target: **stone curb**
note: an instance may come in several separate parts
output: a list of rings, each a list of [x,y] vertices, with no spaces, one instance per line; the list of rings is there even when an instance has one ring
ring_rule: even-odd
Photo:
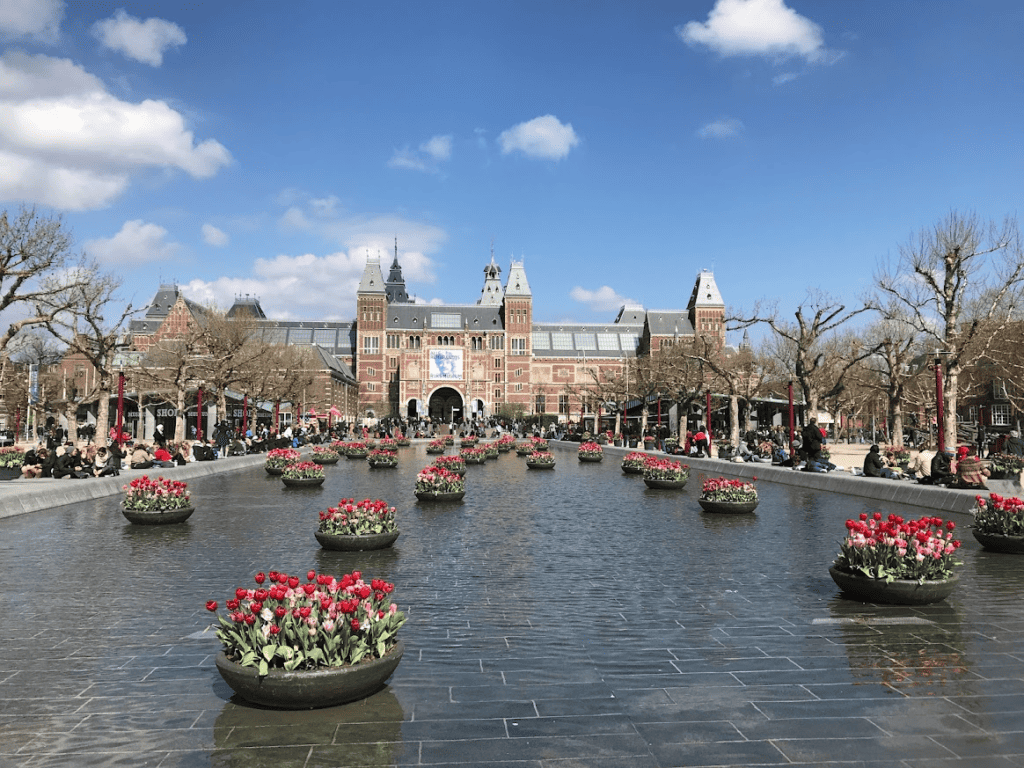
[[[244,456],[224,458],[208,462],[194,462],[188,465],[169,468],[155,468],[147,470],[123,470],[119,476],[78,480],[66,479],[20,479],[0,483],[0,519],[61,506],[122,494],[122,487],[133,478],[145,475],[163,476],[177,480],[185,480],[247,469],[264,465],[266,458],[264,453]]]
[[[994,493],[1006,496],[1021,496],[1022,492],[1020,482],[997,480],[988,482],[988,491],[955,490],[942,487],[921,485],[915,482],[890,480],[851,475],[847,472],[811,473],[759,463],[741,463],[711,458],[691,459],[685,461],[693,471],[748,479],[755,476],[766,481],[888,502],[920,507],[925,510],[943,514],[956,513],[972,516],[976,495]],[[684,457],[669,456],[659,451],[648,451],[605,445],[603,450],[610,455],[622,456],[635,451],[680,460]],[[565,441],[551,441],[552,445],[575,450],[576,444]]]

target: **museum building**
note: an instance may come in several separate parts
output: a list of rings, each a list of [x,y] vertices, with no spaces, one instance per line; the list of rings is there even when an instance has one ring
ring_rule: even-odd
[[[298,404],[281,404],[289,422],[294,407],[323,416],[329,412],[346,421],[392,415],[407,418],[428,418],[439,423],[504,415],[548,415],[562,422],[583,422],[593,427],[595,410],[602,408],[598,384],[625,375],[628,361],[699,334],[725,344],[724,303],[711,270],[699,271],[685,309],[655,310],[636,305],[623,305],[614,321],[605,324],[536,322],[533,317],[533,293],[522,261],[512,260],[505,280],[493,255],[483,270],[483,285],[475,303],[435,305],[416,302],[407,292],[396,245],[394,257],[386,278],[379,257],[368,257],[358,288],[356,318],[349,322],[268,320],[256,297],[238,297],[227,315],[245,314],[257,320],[265,340],[280,344],[313,347],[318,367],[315,384]],[[183,296],[177,286],[162,284],[141,318],[130,323],[133,349],[143,353],[161,338],[177,336],[204,308]],[[642,405],[641,393],[627,393],[631,409]]]

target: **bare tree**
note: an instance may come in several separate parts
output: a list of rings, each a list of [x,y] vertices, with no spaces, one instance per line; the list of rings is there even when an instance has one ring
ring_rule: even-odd
[[[741,404],[748,408],[752,398],[761,393],[765,385],[774,375],[774,369],[771,361],[748,347],[743,347],[733,354],[727,354],[716,339],[696,339],[693,348],[693,359],[699,361],[712,373],[711,386],[722,390],[729,397],[730,429],[730,443],[736,448],[740,443]]]
[[[812,290],[794,312],[794,322],[781,320],[775,308],[763,313],[756,307],[751,317],[735,319],[739,324],[766,323],[780,341],[776,348],[780,357],[779,361],[797,381],[802,391],[808,411],[812,414],[817,412],[821,400],[834,396],[842,388],[844,375],[860,359],[857,355],[847,357],[837,366],[836,355],[843,355],[831,341],[839,328],[855,317],[871,309],[867,304],[850,310],[837,299],[817,290]]]
[[[116,294],[121,281],[111,275],[94,273],[88,283],[69,287],[54,297],[41,300],[39,304],[43,313],[47,312],[47,305],[51,302],[61,308],[44,323],[47,330],[73,353],[81,355],[95,370],[94,386],[88,391],[80,393],[81,402],[97,402],[97,445],[107,445],[110,399],[113,386],[113,367],[115,350],[124,345],[125,326],[133,311],[131,305],[123,306]]]
[[[967,367],[987,354],[994,341],[1015,317],[1021,305],[1024,282],[1024,256],[1016,220],[1009,217],[1001,223],[983,222],[974,214],[952,212],[932,227],[923,230],[899,248],[898,260],[881,265],[875,276],[876,287],[882,300],[903,308],[910,324],[945,357],[944,422],[941,427],[946,446],[956,440],[956,415],[961,375]]]
[[[174,403],[176,413],[175,422],[174,440],[179,442],[186,439],[185,420],[186,399],[188,391],[197,385],[206,355],[206,348],[204,342],[205,333],[201,325],[193,319],[188,324],[184,332],[175,336],[161,338],[148,350],[139,370],[140,378],[149,387],[163,394]]]
[[[0,315],[6,326],[0,333],[0,381],[4,380],[4,369],[8,364],[7,347],[23,330],[45,324],[62,311],[73,308],[70,289],[89,284],[96,272],[96,266],[72,251],[72,239],[59,217],[39,216],[34,209],[23,208],[15,217],[6,211],[0,212]]]

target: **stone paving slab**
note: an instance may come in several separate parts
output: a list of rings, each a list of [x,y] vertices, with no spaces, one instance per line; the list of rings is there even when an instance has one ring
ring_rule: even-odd
[[[466,503],[431,506],[410,501],[414,473],[428,462],[420,447],[402,451],[399,468],[383,476],[351,461],[329,469],[325,489],[289,492],[257,467],[194,478],[197,515],[174,530],[146,530],[124,523],[111,496],[0,520],[0,559],[8,576],[0,601],[6,631],[0,647],[0,766],[302,766],[471,765],[518,768],[727,766],[1024,766],[1024,576],[1016,558],[985,553],[967,536],[961,585],[949,600],[931,607],[874,606],[842,599],[826,573],[847,516],[879,508],[914,514],[922,509],[800,486],[812,474],[775,470],[801,483],[776,482],[757,467],[762,503],[757,514],[731,521],[698,512],[699,474],[735,474],[742,464],[694,460],[691,486],[680,492],[654,492],[621,472],[610,454],[601,465],[576,465],[573,446],[555,446],[559,465],[553,473],[529,473],[514,455],[471,470]],[[403,630],[407,654],[386,688],[361,702],[310,712],[279,712],[251,707],[235,698],[212,666],[217,646],[202,602],[223,596],[267,567],[302,573],[309,567],[336,573],[354,568],[397,582],[396,598],[411,619]],[[317,512],[342,496],[381,496],[397,503],[403,533],[393,550],[361,554],[325,552],[311,538]]]

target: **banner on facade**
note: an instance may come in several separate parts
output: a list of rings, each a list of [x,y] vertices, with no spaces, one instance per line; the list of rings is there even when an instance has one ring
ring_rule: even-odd
[[[454,350],[434,349],[429,352],[429,380],[458,381],[463,380],[463,350]]]
[[[29,369],[29,405],[35,405],[39,403],[39,368],[38,364],[30,364]]]

